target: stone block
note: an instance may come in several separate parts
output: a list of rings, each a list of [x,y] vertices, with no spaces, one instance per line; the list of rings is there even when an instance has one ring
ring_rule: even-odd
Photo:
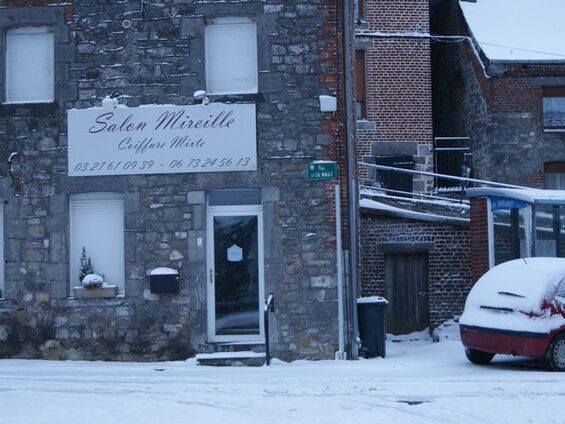
[[[189,191],[187,194],[187,204],[192,205],[196,205],[205,204],[205,192],[203,191]]]
[[[314,277],[310,277],[310,286],[314,288],[331,288],[336,286],[336,280],[335,276],[312,276]]]

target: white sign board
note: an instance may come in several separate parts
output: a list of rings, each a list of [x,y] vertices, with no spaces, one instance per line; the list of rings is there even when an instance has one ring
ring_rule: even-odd
[[[68,175],[73,176],[86,176],[171,173],[237,171],[251,171],[257,169],[256,139],[256,113],[254,104],[232,104],[213,103],[206,105],[175,106],[167,105],[155,105],[132,108],[121,106],[114,109],[93,108],[81,110],[73,109],[68,111]]]

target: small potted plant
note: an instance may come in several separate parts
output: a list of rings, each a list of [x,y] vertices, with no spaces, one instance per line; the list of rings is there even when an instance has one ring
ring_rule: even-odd
[[[94,273],[91,263],[91,259],[86,256],[86,250],[84,246],[82,249],[81,262],[81,266],[79,276],[79,280],[81,283],[81,287],[74,287],[74,298],[97,298],[101,297],[106,298],[115,297],[118,293],[118,287],[106,284],[103,274]]]

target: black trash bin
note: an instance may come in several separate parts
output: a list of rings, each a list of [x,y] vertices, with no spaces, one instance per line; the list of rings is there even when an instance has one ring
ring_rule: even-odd
[[[359,326],[359,334],[362,345],[359,354],[364,357],[369,358],[377,356],[385,358],[386,354],[386,347],[385,342],[386,338],[385,325],[385,308],[388,302],[385,298],[378,296],[373,296],[357,299],[358,322]]]

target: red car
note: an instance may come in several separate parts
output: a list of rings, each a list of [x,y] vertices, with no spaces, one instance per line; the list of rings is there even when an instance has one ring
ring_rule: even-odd
[[[484,365],[489,363],[496,354],[508,354],[543,359],[548,369],[565,372],[565,258],[550,258],[534,257],[509,261],[492,268],[480,278],[471,290],[467,298],[464,311],[459,321],[462,342],[466,349],[466,356],[472,363]]]

